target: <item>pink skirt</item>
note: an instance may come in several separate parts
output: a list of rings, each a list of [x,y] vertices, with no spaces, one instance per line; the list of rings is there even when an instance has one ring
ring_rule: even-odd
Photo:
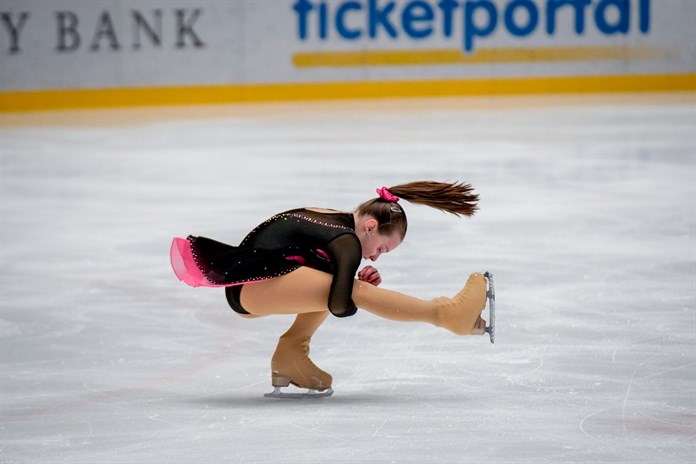
[[[228,287],[240,285],[251,284],[268,280],[274,278],[273,276],[267,277],[260,277],[244,278],[238,281],[227,283],[214,283],[207,279],[195,260],[190,241],[187,239],[177,237],[173,239],[170,251],[170,257],[171,265],[176,275],[180,280],[193,287]],[[286,273],[293,270],[300,265],[305,265],[305,260],[300,256],[289,256],[285,260],[294,263],[281,273]]]
[[[215,284],[208,281],[197,265],[192,252],[189,240],[176,237],[173,240],[170,252],[171,265],[176,275],[180,280],[193,287],[224,287],[239,284]]]

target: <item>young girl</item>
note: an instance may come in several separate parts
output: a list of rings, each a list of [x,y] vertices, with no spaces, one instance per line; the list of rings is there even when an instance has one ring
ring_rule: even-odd
[[[382,279],[375,268],[367,266],[357,273],[361,259],[377,260],[381,254],[394,251],[404,239],[407,229],[407,219],[398,199],[429,206],[456,215],[472,216],[477,209],[478,196],[469,184],[420,181],[377,189],[378,197],[361,204],[355,212],[310,208],[295,209],[275,215],[257,227],[236,247],[202,237],[174,238],[171,250],[172,266],[179,279],[192,286],[225,287],[227,301],[233,310],[247,318],[278,314],[297,314],[294,323],[280,339],[272,359],[272,384],[277,390],[290,384],[316,391],[331,391],[332,377],[312,363],[308,356],[310,339],[329,314],[339,317],[352,316],[359,307],[389,320],[427,322],[461,335],[483,334],[488,330],[480,315],[486,305],[487,283],[484,275],[475,272],[456,296],[424,300],[378,287]]]

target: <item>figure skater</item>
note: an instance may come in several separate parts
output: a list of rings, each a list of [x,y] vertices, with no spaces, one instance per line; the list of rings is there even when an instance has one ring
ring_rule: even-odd
[[[313,208],[294,209],[275,215],[252,230],[237,247],[202,237],[174,238],[171,250],[172,266],[179,279],[192,286],[224,287],[228,303],[234,311],[247,318],[279,314],[298,314],[287,332],[281,336],[272,359],[272,383],[277,392],[290,384],[311,390],[332,392],[332,376],[312,363],[308,356],[311,337],[330,313],[341,318],[354,315],[359,307],[387,320],[427,322],[461,335],[483,335],[487,330],[485,321],[480,317],[487,300],[487,280],[481,273],[471,274],[463,289],[452,298],[444,297],[425,300],[378,287],[382,279],[377,269],[369,265],[357,272],[362,258],[376,261],[381,255],[395,250],[404,239],[407,229],[407,219],[399,199],[432,207],[456,215],[472,216],[477,209],[478,196],[469,184],[420,181],[377,189],[378,197],[363,203],[353,212]]]

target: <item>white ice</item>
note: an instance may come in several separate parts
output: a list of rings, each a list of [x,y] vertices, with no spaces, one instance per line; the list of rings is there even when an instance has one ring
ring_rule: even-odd
[[[6,463],[601,463],[693,463],[696,459],[696,106],[693,93],[671,95],[444,99],[258,105],[3,115],[1,138],[1,462]],[[373,196],[375,188],[418,179],[460,180],[472,183],[481,195],[481,211],[473,218],[460,219],[406,203],[410,224],[405,244],[376,263],[384,279],[383,286],[424,298],[454,294],[471,272],[489,270],[495,274],[498,308],[496,345],[481,337],[459,337],[427,324],[390,322],[362,312],[349,319],[329,318],[312,340],[312,359],[334,376],[334,397],[319,401],[270,401],[270,360],[277,338],[292,322],[288,315],[245,321],[229,309],[220,289],[193,289],[178,281],[169,268],[168,251],[172,236],[203,235],[234,244],[266,216],[301,205],[348,209]]]

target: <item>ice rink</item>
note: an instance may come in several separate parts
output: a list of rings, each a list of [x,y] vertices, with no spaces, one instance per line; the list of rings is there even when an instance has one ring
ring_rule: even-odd
[[[696,106],[694,94],[476,98],[278,104],[1,115],[1,463],[311,463],[655,463],[693,463],[696,458]],[[497,293],[497,341],[493,346],[485,337],[459,337],[427,324],[390,322],[362,312],[349,319],[329,318],[313,338],[311,359],[334,376],[334,397],[321,400],[277,400],[262,398],[270,389],[270,360],[278,337],[293,321],[288,315],[245,321],[229,309],[221,289],[191,288],[175,279],[167,259],[172,236],[201,235],[236,244],[257,224],[277,212],[304,205],[351,210],[382,186],[427,179],[471,182],[481,196],[480,212],[472,218],[458,218],[406,203],[410,230],[402,246],[374,264],[383,275],[383,286],[424,298],[455,294],[472,271],[493,271]]]

